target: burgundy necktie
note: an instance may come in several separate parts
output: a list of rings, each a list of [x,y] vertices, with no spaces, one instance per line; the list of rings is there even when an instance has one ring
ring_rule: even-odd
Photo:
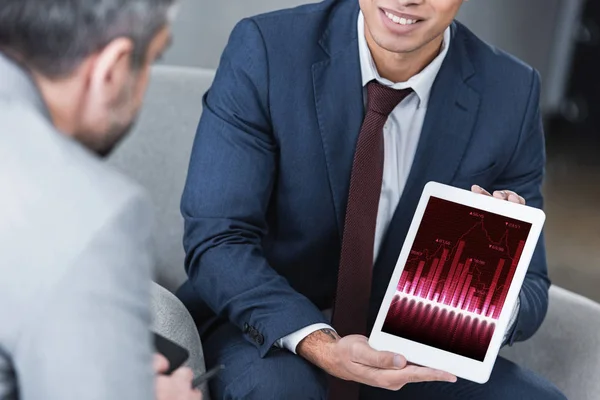
[[[341,336],[356,334],[366,335],[368,307],[371,289],[375,232],[378,209],[381,192],[384,163],[384,147],[383,128],[390,114],[399,103],[411,93],[412,89],[396,90],[382,85],[373,80],[367,84],[367,112],[359,135],[353,163],[343,236],[342,247],[332,325]],[[337,379],[332,379],[329,400],[351,400],[358,399],[359,385],[353,382],[347,382]]]

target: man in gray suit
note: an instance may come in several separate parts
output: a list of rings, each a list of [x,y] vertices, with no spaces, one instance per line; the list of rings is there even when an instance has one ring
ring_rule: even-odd
[[[0,399],[93,400],[148,400],[153,398],[176,400],[200,399],[200,393],[191,389],[191,370],[181,370],[168,377],[154,375],[166,369],[165,360],[157,359],[153,370],[149,305],[152,259],[148,243],[152,222],[151,207],[140,188],[102,163],[99,156],[106,155],[129,129],[141,103],[149,75],[149,67],[166,48],[170,39],[169,22],[173,14],[175,0],[1,0],[0,17]]]

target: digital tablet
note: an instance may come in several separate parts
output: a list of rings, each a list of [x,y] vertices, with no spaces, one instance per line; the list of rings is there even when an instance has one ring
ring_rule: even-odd
[[[461,378],[484,384],[489,378],[502,343],[526,273],[545,221],[545,214],[540,210],[432,182],[425,187],[376,320],[369,342],[373,348],[403,354],[409,362],[449,372]]]

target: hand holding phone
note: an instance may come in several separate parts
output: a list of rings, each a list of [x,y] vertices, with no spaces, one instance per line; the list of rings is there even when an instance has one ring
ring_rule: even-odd
[[[202,400],[202,392],[191,387],[193,377],[193,373],[191,369],[187,367],[181,367],[175,371],[170,375],[163,375],[168,366],[168,362],[166,358],[160,354],[155,354],[154,367],[156,373],[155,386],[156,400]]]
[[[170,375],[184,364],[189,357],[189,351],[161,335],[154,333],[154,343],[156,352],[164,356],[169,361],[169,367],[163,375]]]

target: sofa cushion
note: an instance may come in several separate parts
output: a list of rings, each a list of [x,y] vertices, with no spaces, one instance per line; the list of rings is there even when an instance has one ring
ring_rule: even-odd
[[[138,124],[132,133],[109,159],[109,163],[140,183],[149,191],[156,209],[155,248],[158,261],[157,270],[157,282],[173,292],[185,280],[183,244],[183,220],[179,211],[179,204],[186,177],[193,140],[202,110],[202,97],[212,83],[214,72],[205,70],[188,68],[158,66],[153,69],[151,82]]]

